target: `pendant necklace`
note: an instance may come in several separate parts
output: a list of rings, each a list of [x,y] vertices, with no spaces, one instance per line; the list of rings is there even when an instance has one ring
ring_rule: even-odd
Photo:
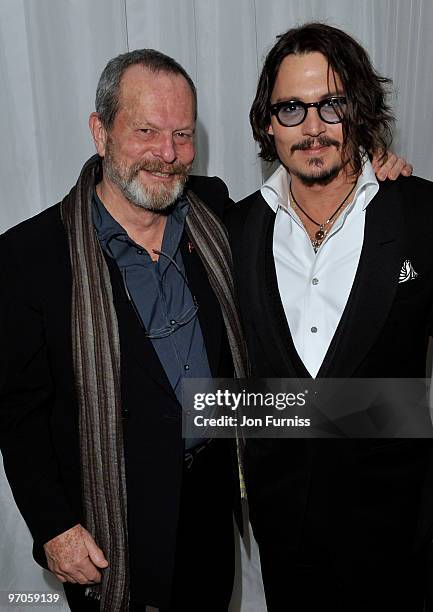
[[[327,220],[322,223],[315,221],[299,204],[295,198],[292,191],[291,184],[290,187],[289,193],[292,206],[294,205],[315,225],[319,228],[315,233],[314,237],[311,241],[315,253],[321,245],[328,234],[331,226],[336,219],[336,217],[355,189],[357,183],[355,182],[349,192],[331,216]]]

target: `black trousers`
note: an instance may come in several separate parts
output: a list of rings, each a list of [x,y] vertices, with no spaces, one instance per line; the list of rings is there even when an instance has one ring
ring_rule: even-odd
[[[272,568],[267,563],[262,567],[267,607],[268,612],[424,612],[432,609],[427,607],[426,566],[424,560],[413,558],[415,565],[390,571],[386,568],[374,575],[369,575],[359,567],[359,574],[351,576],[337,575],[326,566],[305,565],[294,563],[284,566],[274,562]]]
[[[430,537],[426,529],[418,530],[424,510],[423,495],[425,482],[430,489],[432,484],[425,478],[431,452],[429,440],[379,442],[343,440],[290,440],[272,441],[248,440],[246,459],[250,519],[259,549],[268,612],[311,612],[332,610],[338,612],[423,612],[428,595],[430,567]]]
[[[234,552],[233,501],[236,494],[231,445],[232,441],[226,440],[214,440],[201,452],[197,454],[189,467],[185,463],[181,500],[173,587],[170,607],[160,612],[227,612],[232,592],[234,577]],[[65,592],[72,612],[111,612],[100,610],[99,603],[84,596],[84,587],[80,585],[64,584]],[[130,612],[144,612],[145,606],[141,601],[146,601],[144,593],[132,593]],[[147,605],[155,605],[152,601]]]

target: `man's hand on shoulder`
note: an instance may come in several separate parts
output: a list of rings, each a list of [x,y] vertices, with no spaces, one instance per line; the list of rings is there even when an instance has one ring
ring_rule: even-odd
[[[62,583],[66,582],[84,584],[91,584],[100,582],[101,578],[101,574],[98,568],[105,568],[109,565],[102,551],[96,544],[93,538],[87,530],[79,524],[78,524],[67,531],[57,536],[46,543],[44,547],[49,569]]]
[[[385,157],[381,157],[381,152],[375,153],[372,159],[372,163],[373,169],[376,174],[378,180],[382,181],[386,179],[395,180],[401,175],[407,177],[412,175],[413,171],[413,166],[404,159],[389,151],[388,151]]]

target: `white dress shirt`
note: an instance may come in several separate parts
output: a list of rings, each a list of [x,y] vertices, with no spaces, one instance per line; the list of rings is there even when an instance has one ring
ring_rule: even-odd
[[[261,188],[261,194],[276,215],[273,239],[273,252],[279,291],[287,320],[296,349],[306,368],[313,377],[317,375],[345,308],[354,280],[363,244],[366,208],[377,192],[379,188],[371,163],[367,159],[357,183],[353,200],[337,219],[323,243],[315,254],[308,235],[296,212],[289,204],[290,176],[282,164]]]

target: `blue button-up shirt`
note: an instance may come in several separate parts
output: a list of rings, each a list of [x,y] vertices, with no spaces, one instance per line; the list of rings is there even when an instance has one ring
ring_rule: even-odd
[[[154,262],[147,251],[130,238],[123,227],[113,218],[95,193],[93,201],[93,220],[99,242],[106,253],[116,261],[123,278],[125,287],[146,330],[177,398],[181,403],[181,382],[183,377],[207,378],[211,376],[206,350],[197,314],[197,306],[187,283],[180,248],[180,242],[184,227],[189,204],[186,198],[180,198],[167,218],[159,260]],[[187,447],[194,446],[198,440],[187,440]]]

